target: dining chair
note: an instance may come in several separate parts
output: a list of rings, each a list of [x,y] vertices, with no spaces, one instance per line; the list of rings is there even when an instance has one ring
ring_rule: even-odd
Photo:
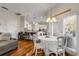
[[[57,56],[61,54],[64,56],[65,54],[65,50],[67,45],[67,41],[65,37],[58,37],[57,40],[57,42],[49,41],[47,41],[46,46],[45,56],[46,55],[48,56],[53,53]]]
[[[34,52],[36,57],[38,53],[40,53],[42,52],[37,50],[39,49],[44,49],[44,45],[42,41],[40,40],[42,39],[39,39],[36,37],[33,38],[34,45],[33,54]]]
[[[65,37],[58,37],[57,41],[58,39],[58,43],[57,54],[60,55],[65,56],[65,53],[67,45],[67,38]]]
[[[57,42],[52,41],[48,40],[50,41],[45,41],[45,55],[48,56],[53,53],[55,53],[57,56],[57,52],[56,52],[58,45],[57,47]]]

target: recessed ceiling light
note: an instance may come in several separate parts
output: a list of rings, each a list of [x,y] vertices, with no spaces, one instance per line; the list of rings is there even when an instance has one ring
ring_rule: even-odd
[[[8,10],[8,8],[3,6],[0,8],[6,9],[4,10]]]
[[[17,15],[23,15],[20,13],[14,13]]]

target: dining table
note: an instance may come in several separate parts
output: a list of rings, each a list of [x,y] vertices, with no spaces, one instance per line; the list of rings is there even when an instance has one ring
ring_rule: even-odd
[[[47,51],[48,47],[47,47],[48,45],[51,50],[56,50],[57,48],[58,41],[57,40],[57,36],[48,36],[50,37],[44,36],[36,36],[37,40],[40,39],[42,44],[41,43],[41,47],[44,47],[44,49],[43,49],[45,53],[48,53],[48,49]]]
[[[37,38],[41,40],[42,42],[42,40],[47,41],[57,41],[57,36],[48,36],[50,37],[42,36],[37,36]]]

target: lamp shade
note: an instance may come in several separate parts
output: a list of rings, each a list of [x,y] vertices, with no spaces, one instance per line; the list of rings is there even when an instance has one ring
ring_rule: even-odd
[[[52,21],[54,22],[58,22],[57,21],[55,17],[52,17]]]
[[[46,22],[53,22],[51,18],[49,17],[48,17]]]

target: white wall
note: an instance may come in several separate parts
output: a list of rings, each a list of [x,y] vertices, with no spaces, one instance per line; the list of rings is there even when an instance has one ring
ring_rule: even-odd
[[[2,9],[0,9],[0,25],[1,23],[0,28],[0,32],[6,32],[7,34],[7,32],[11,33],[13,38],[17,38],[18,26],[19,24],[18,23],[20,18],[14,14],[10,14],[12,13],[8,11],[10,10],[7,11]]]
[[[19,23],[18,24],[18,28],[19,32],[22,31],[24,31],[24,23],[25,17],[24,16],[20,16]]]
[[[47,27],[48,31],[48,35],[51,36],[53,35],[53,23],[49,22],[48,25],[48,29]]]
[[[63,33],[63,21],[62,17],[56,18],[57,22],[54,23],[53,26],[53,32],[56,36],[57,35],[61,33]]]

